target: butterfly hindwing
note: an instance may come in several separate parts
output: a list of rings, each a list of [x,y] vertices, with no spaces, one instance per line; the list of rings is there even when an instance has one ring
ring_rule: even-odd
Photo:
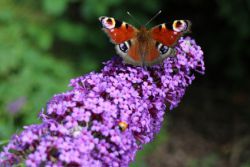
[[[134,38],[132,39],[127,41],[121,44],[116,45],[115,47],[117,52],[123,59],[126,63],[136,65],[141,65],[141,61],[142,62],[140,54],[138,53],[139,49],[139,45],[138,41]],[[123,50],[122,47],[125,44],[127,46],[127,50]]]
[[[139,41],[141,40],[137,38],[133,38],[133,39],[127,41],[121,44],[117,44],[115,47],[117,52],[123,59],[126,63],[134,65],[145,66],[150,66],[158,63],[163,60],[161,59],[163,58],[160,53],[161,53],[158,48],[158,45],[156,45],[156,41],[152,40],[148,40],[145,42]],[[127,48],[127,50],[126,50],[122,48]]]
[[[99,19],[102,25],[104,32],[106,32],[109,37],[114,44],[120,44],[133,38],[138,30],[134,27],[132,25],[125,23],[127,22],[122,22],[118,20],[117,20],[112,17],[100,16]]]
[[[138,38],[134,38],[121,44],[116,45],[116,49],[117,53],[121,56],[126,63],[134,65],[145,66],[151,66],[158,63],[162,62],[162,60],[171,55],[174,53],[174,49],[173,49],[162,44],[152,39],[148,40],[144,43],[142,43]],[[123,51],[122,47],[124,47],[128,48],[127,51]]]
[[[145,59],[145,65],[151,66],[155,64],[157,64],[161,62],[167,57],[173,54],[174,54],[174,49],[166,46],[161,43],[154,41],[154,43],[150,43],[150,45],[148,47],[148,54],[146,58]]]

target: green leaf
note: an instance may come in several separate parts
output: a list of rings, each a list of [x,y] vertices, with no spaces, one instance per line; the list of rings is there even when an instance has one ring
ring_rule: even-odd
[[[57,27],[57,31],[56,32],[59,37],[64,40],[69,42],[78,43],[82,42],[86,36],[87,31],[84,25],[74,24],[70,24],[72,23],[65,21],[61,21],[63,22],[58,23]]]
[[[30,37],[30,41],[31,43],[35,42],[38,46],[40,48],[43,50],[47,50],[50,49],[51,46],[53,41],[53,37],[51,31],[50,31],[46,28],[40,25],[35,25],[34,24],[30,25],[27,29],[27,33],[28,33]]]
[[[86,19],[90,19],[97,18],[102,15],[106,15],[107,13],[111,8],[112,7],[120,5],[122,1],[120,0],[101,0],[103,1],[97,0],[85,0],[83,5],[82,6],[82,14]]]
[[[0,146],[5,145],[10,141],[8,140],[1,140],[0,142]]]
[[[43,6],[45,11],[49,14],[51,14],[57,16],[62,15],[62,13],[66,10],[68,2],[68,0],[43,0],[42,3],[43,1]]]

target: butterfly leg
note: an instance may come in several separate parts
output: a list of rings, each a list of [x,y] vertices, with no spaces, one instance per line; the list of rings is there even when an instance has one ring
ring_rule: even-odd
[[[147,67],[143,61],[142,64],[143,65],[141,65],[145,71],[147,71]]]

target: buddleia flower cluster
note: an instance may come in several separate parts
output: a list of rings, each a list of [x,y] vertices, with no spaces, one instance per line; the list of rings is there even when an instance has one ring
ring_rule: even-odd
[[[184,94],[186,89],[192,82],[195,78],[194,74],[199,73],[204,74],[205,69],[203,59],[203,52],[193,39],[186,37],[179,40],[176,46],[176,55],[166,58],[163,63],[146,69],[125,64],[117,57],[104,63],[104,68],[99,72],[92,72],[86,75],[70,80],[70,84],[71,90],[54,96],[47,104],[46,108],[42,110],[39,116],[42,121],[41,124],[25,126],[23,131],[19,134],[13,136],[8,145],[4,147],[0,155],[0,167],[12,166],[16,164],[24,164],[29,167],[43,166],[50,167],[58,167],[62,166],[75,167],[127,167],[135,158],[137,151],[143,148],[143,146],[153,140],[155,136],[160,130],[164,117],[165,112],[174,108],[178,105]]]

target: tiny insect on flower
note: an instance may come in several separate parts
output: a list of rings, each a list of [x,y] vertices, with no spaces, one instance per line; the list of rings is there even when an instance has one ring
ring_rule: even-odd
[[[125,122],[124,121],[120,121],[119,123],[119,127],[121,131],[125,131],[128,127],[128,124]]]

